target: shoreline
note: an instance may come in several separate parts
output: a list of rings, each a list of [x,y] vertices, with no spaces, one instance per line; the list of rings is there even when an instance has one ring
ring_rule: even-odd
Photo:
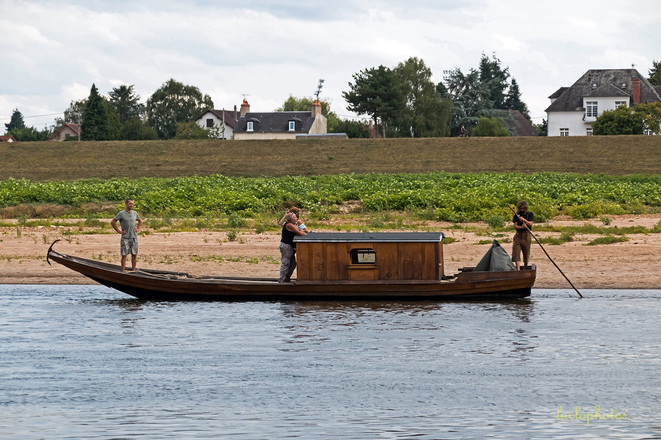
[[[138,267],[186,272],[196,275],[216,275],[278,278],[280,256],[278,246],[280,236],[278,232],[271,231],[259,234],[249,231],[240,232],[232,242],[224,231],[197,231],[166,233],[152,232],[140,237]],[[578,289],[657,289],[661,287],[661,233],[627,234],[628,241],[603,245],[586,246],[587,242],[599,236],[576,235],[572,241],[558,245],[543,245],[549,255]],[[119,264],[119,239],[116,234],[80,233],[72,234],[61,228],[49,227],[0,228],[0,284],[93,284],[97,283],[55,263],[50,267],[46,261],[46,253],[51,243],[57,239],[62,240],[53,247],[62,253]],[[478,244],[485,241],[485,236],[462,229],[452,229],[449,224],[432,225],[456,241],[444,245],[444,274],[456,273],[459,267],[474,266],[489,248],[491,244]],[[534,289],[571,289],[570,285],[533,240],[531,262],[537,265],[537,278]],[[661,219],[661,215],[643,215],[639,216],[614,216],[611,226],[625,227],[634,226],[654,227]],[[559,225],[583,225],[590,221],[559,220],[548,223]],[[506,232],[498,240],[511,255],[511,243],[506,242],[513,234]],[[536,232],[538,238],[555,235],[547,232]],[[594,224],[603,226],[600,221],[592,220]]]

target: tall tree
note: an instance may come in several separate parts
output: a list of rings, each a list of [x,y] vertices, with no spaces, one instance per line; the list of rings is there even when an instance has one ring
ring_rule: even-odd
[[[19,130],[25,128],[25,125],[22,113],[18,109],[14,109],[9,123],[5,124],[6,133],[14,130]]]
[[[446,81],[449,94],[453,103],[453,117],[452,126],[453,134],[457,135],[462,124],[468,129],[476,124],[480,116],[484,116],[488,114],[488,110],[492,108],[491,102],[489,99],[490,93],[487,85],[479,80],[479,71],[472,69],[465,76],[458,67],[450,72]]]
[[[651,84],[657,86],[661,86],[661,62],[653,61],[653,66],[649,71],[649,80]]]
[[[378,128],[380,122],[383,136],[385,138],[386,127],[389,123],[393,122],[398,113],[404,108],[405,98],[394,71],[382,65],[377,68],[369,68],[353,75],[354,83],[349,83],[350,91],[341,93],[349,105],[347,109],[361,115],[365,114],[371,117]]]
[[[206,110],[213,108],[213,102],[209,95],[202,94],[197,87],[184,84],[171,79],[165,83],[148,99],[146,107],[149,123],[156,131],[161,139],[168,139],[173,138],[176,134],[177,122],[185,122],[193,120]]]
[[[141,119],[145,111],[145,105],[140,103],[140,96],[134,92],[134,85],[122,85],[109,92],[111,106],[113,107],[117,115],[120,124],[123,125],[133,119]]]
[[[432,73],[422,60],[412,56],[406,61],[398,65],[394,70],[405,99],[405,106],[396,116],[395,125],[402,137],[430,137],[449,136],[450,132],[451,114],[448,108],[448,101],[444,104],[435,84],[431,80]]]
[[[60,126],[64,123],[69,123],[80,124],[82,121],[82,116],[85,110],[85,107],[87,103],[87,99],[82,99],[78,101],[71,101],[69,106],[64,112],[64,118],[56,118],[55,121],[56,126]]]
[[[310,111],[314,100],[313,98],[309,97],[298,98],[290,95],[284,103],[282,107],[277,108],[276,111]],[[327,120],[327,131],[330,133],[336,133],[337,128],[339,123],[339,119],[336,113],[332,112],[330,108],[331,104],[327,100],[321,99],[319,101],[322,108],[322,114]]]
[[[95,84],[93,84],[82,116],[81,135],[81,140],[91,140],[95,141],[102,140],[112,140],[116,139],[118,130],[116,116],[112,109],[103,97],[99,94]]]
[[[502,69],[501,62],[494,53],[490,59],[483,53],[481,57],[479,71],[479,81],[485,85],[489,91],[488,99],[490,103],[491,108],[500,109],[505,109],[505,91],[508,86],[508,80],[510,76],[508,68]]]
[[[504,103],[505,109],[517,110],[523,114],[526,119],[531,120],[530,116],[529,111],[526,104],[521,100],[521,93],[516,79],[512,79],[506,98]]]

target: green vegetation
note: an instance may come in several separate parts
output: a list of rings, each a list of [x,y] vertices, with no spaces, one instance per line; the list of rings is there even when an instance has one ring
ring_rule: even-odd
[[[349,202],[355,205],[354,211],[369,212],[408,211],[430,220],[458,222],[491,220],[497,227],[496,215],[506,219],[512,214],[508,208],[524,197],[533,208],[539,222],[563,213],[577,219],[597,218],[606,215],[661,212],[661,176],[626,176],[584,175],[561,173],[488,173],[464,174],[437,172],[412,174],[347,174],[305,177],[231,177],[220,175],[204,177],[119,179],[37,182],[24,179],[8,179],[0,182],[0,216],[7,218],[36,217],[39,213],[18,209],[33,206],[54,205],[67,209],[60,216],[92,218],[100,213],[113,213],[121,208],[121,200],[133,197],[136,201],[136,209],[145,216],[168,217],[205,217],[214,219],[227,216],[230,227],[243,227],[243,218],[277,212],[288,206],[298,206],[307,210],[312,218],[324,218],[339,211],[339,206]],[[374,222],[385,224],[390,221],[386,216]]]
[[[595,239],[590,241],[587,245],[600,245],[611,244],[620,242],[624,242],[628,241],[628,238],[623,236],[616,236],[616,237],[608,235],[603,237],[599,237]]]

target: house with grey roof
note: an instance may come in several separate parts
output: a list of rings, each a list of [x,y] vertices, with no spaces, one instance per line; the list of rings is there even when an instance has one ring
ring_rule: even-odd
[[[234,133],[234,139],[238,140],[253,139],[295,139],[299,137],[314,135],[323,135],[327,133],[327,120],[322,114],[321,103],[316,99],[312,104],[311,111],[256,112],[251,112],[249,104],[245,99],[241,106],[240,115]]]
[[[649,103],[661,101],[659,90],[655,87],[635,69],[607,69],[599,70],[589,70],[570,87],[562,87],[549,96],[552,104],[546,109],[548,125],[548,136],[584,136],[592,134],[592,124],[605,110],[613,110],[623,105],[628,107],[632,107],[641,103]]]
[[[206,111],[194,121],[201,127],[210,131],[213,137],[220,139],[233,139],[234,134],[234,130],[237,124],[238,115],[236,107],[235,105],[233,111],[224,109],[220,110],[212,109]]]

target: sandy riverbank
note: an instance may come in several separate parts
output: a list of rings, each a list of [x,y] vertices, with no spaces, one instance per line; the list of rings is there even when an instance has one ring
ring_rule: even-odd
[[[151,233],[140,238],[139,267],[189,272],[193,274],[276,277],[279,269],[278,233],[239,233],[235,241],[229,241],[225,232],[201,231],[199,232]],[[661,233],[627,235],[629,242],[592,246],[585,244],[597,236],[577,235],[572,242],[561,245],[544,245],[545,249],[577,288],[650,289],[661,288]],[[119,263],[119,237],[115,234],[63,234],[61,228],[47,227],[0,228],[0,284],[93,284],[93,282],[54,262],[52,267],[46,263],[45,255],[51,241],[60,239],[55,248],[62,253]],[[438,230],[458,240],[444,247],[446,274],[456,273],[457,268],[476,264],[488,248],[489,244],[476,244],[486,237],[461,230],[450,229],[448,224],[438,224]],[[538,265],[537,288],[572,288],[535,243],[531,260]],[[611,227],[645,226],[650,229],[661,220],[661,215],[649,216],[627,216],[613,217]],[[589,223],[584,221],[560,221],[550,222],[561,225]],[[502,243],[506,250],[511,253],[511,243]],[[550,233],[537,232],[540,238]],[[604,226],[600,221],[592,221],[599,226]]]

